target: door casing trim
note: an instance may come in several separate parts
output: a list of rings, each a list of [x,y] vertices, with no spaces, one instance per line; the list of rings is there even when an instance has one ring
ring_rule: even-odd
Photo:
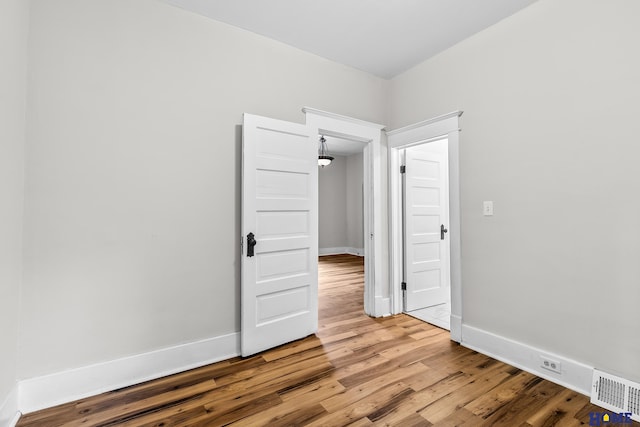
[[[400,170],[400,151],[409,147],[445,138],[448,138],[449,170],[449,218],[451,297],[451,339],[459,343],[462,339],[462,304],[461,245],[459,141],[461,111],[456,111],[395,130],[386,132],[388,147],[389,203],[389,277],[392,314],[402,313],[402,292],[401,288],[402,276],[402,186]]]
[[[363,151],[364,163],[363,171],[364,227],[365,284],[364,289],[364,309],[366,314],[375,317],[390,315],[392,308],[390,302],[390,289],[386,272],[384,268],[387,264],[386,253],[383,249],[383,223],[386,211],[383,207],[382,152],[382,130],[386,126],[308,107],[302,109],[306,117],[306,125],[318,135],[325,135],[367,143]]]

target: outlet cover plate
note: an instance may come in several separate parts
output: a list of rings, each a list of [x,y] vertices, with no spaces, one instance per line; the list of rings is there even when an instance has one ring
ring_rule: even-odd
[[[561,366],[561,362],[555,360],[546,356],[540,356],[541,363],[541,367],[547,370],[554,372],[558,374],[562,374]]]

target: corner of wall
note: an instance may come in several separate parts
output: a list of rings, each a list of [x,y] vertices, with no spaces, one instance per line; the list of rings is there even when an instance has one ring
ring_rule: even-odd
[[[4,401],[0,406],[0,427],[14,427],[17,423],[21,415],[18,409],[18,384],[16,384]]]

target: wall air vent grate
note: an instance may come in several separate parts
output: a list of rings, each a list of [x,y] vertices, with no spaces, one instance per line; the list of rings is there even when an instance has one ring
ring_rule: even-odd
[[[640,384],[600,371],[594,369],[591,398],[591,403],[617,413],[630,413],[633,420],[640,421]]]

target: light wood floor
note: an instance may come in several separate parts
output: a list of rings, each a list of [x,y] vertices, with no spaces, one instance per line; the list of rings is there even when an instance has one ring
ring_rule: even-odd
[[[221,426],[302,426],[455,426],[575,426],[589,424],[589,411],[603,411],[590,405],[586,397],[453,343],[449,339],[448,332],[403,314],[375,320],[363,314],[363,259],[353,256],[332,256],[320,258],[320,327],[317,335],[245,359],[236,358],[190,371],[23,416],[17,426]]]

